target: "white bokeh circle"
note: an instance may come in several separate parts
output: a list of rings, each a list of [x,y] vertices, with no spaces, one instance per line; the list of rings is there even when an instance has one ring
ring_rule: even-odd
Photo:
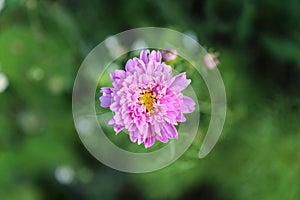
[[[207,85],[211,98],[211,120],[206,136],[199,152],[199,157],[202,158],[208,154],[217,141],[220,135],[224,124],[226,113],[226,98],[224,86],[221,76],[217,68],[209,71],[204,67],[203,58],[207,53],[197,42],[188,36],[179,32],[170,29],[153,27],[148,27],[144,28],[132,29],[108,38],[93,49],[85,59],[80,67],[74,84],[72,104],[73,116],[76,128],[81,140],[90,153],[101,162],[106,165],[117,170],[132,173],[141,173],[154,171],[167,166],[177,160],[188,148],[192,143],[197,133],[200,119],[200,113],[196,95],[191,85],[186,89],[185,93],[196,101],[195,112],[186,115],[187,121],[181,124],[178,131],[179,135],[178,140],[171,140],[169,144],[158,150],[146,153],[136,153],[127,151],[113,144],[107,137],[103,131],[98,120],[108,120],[107,116],[97,116],[95,109],[95,94],[99,78],[110,64],[119,57],[131,51],[150,48],[159,49],[168,49],[172,48],[177,50],[178,55],[190,62],[201,75]]]

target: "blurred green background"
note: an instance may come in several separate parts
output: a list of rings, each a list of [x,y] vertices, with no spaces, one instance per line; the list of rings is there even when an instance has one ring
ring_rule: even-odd
[[[152,0],[141,1],[93,0],[87,1],[63,0],[59,1],[49,0],[0,0],[0,103],[0,200],[77,199],[220,199],[236,200],[269,199],[300,199],[300,129],[299,125],[300,109],[300,5],[299,0],[265,0],[261,1],[243,0],[168,0],[164,1]],[[71,108],[73,82],[80,64],[90,51],[107,37],[128,29],[146,26],[154,26],[170,28],[190,35],[199,41],[202,45],[216,49],[220,54],[220,69],[226,89],[228,104],[227,118],[221,138],[211,153],[205,159],[199,160],[197,155],[201,142],[198,137],[188,151],[176,162],[166,168],[159,171],[145,174],[129,174],[116,171],[103,165],[90,155],[79,139],[74,127]]]

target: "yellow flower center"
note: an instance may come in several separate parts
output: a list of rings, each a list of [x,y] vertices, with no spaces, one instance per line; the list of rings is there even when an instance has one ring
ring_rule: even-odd
[[[149,112],[153,106],[154,101],[155,97],[152,92],[148,89],[147,89],[143,92],[141,92],[139,93],[143,95],[140,97],[139,98],[140,102],[146,107],[147,112]]]

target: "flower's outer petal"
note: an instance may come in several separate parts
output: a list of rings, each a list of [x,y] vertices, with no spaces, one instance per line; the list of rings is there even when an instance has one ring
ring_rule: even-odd
[[[186,119],[182,113],[180,112],[181,113],[177,116],[176,120],[179,122],[185,122],[186,120]]]
[[[168,81],[170,78],[170,76],[172,72],[172,68],[170,66],[163,63],[164,64],[158,64],[156,68],[156,71],[154,75],[158,77],[160,77],[161,81],[161,82],[166,81]]]
[[[160,123],[159,130],[160,131],[156,131],[157,135],[156,136],[156,140],[158,140],[164,143],[167,143],[168,141],[168,137],[166,132],[162,125]]]
[[[112,97],[108,96],[101,96],[99,99],[101,103],[100,102],[100,106],[106,108],[110,107],[110,106],[112,103]]]
[[[161,51],[152,51],[149,57],[149,59],[158,63],[160,63],[162,58],[162,56],[160,52]]]
[[[142,50],[140,54],[140,59],[145,63],[143,64],[148,64],[149,60],[149,58],[150,50]]]
[[[124,126],[123,126],[116,124],[114,125],[114,129],[116,133],[116,135],[122,130],[124,129]]]
[[[183,73],[179,74],[172,78],[170,83],[169,88],[173,91],[179,91],[179,92],[184,89],[189,85],[191,81],[190,79],[186,79],[186,74],[184,71]]]
[[[130,134],[130,140],[135,143],[137,141],[138,137],[138,135],[139,135],[137,131],[132,131],[134,132],[130,132],[129,136]]]
[[[157,135],[155,139],[158,140],[163,143],[167,143],[168,142],[168,138],[167,137],[159,136]]]
[[[112,103],[112,94],[111,96],[113,88],[106,87],[102,87],[104,88],[101,88],[100,92],[103,93],[103,94],[104,95],[99,98],[100,102],[100,106],[104,107],[105,108],[111,107],[110,106]]]
[[[146,69],[146,65],[143,60],[140,59],[136,57],[134,57],[133,60],[136,64],[135,70],[140,69],[143,71],[147,70]]]
[[[121,70],[117,70],[119,69],[116,70],[110,74],[111,79],[114,81],[116,81],[120,79],[125,77],[125,71]]]
[[[115,123],[115,122],[114,118],[113,118],[109,120],[108,123],[110,125],[116,124]]]
[[[125,70],[128,72],[133,72],[134,70],[135,65],[136,67],[136,62],[134,60],[130,59],[129,59],[126,64],[125,66]]]
[[[108,87],[104,87],[100,89],[100,92],[103,93],[103,96],[111,96],[111,94],[113,90],[113,88]]]
[[[154,65],[151,59],[146,68],[146,73],[148,76],[147,75],[148,80],[152,80],[152,73],[154,69]]]
[[[175,110],[169,110],[166,112],[166,116],[168,120],[171,124],[175,124],[176,122],[177,117],[179,114],[180,113]]]
[[[145,147],[145,148],[149,148],[150,147],[154,144],[155,140],[155,136],[150,136],[152,137],[147,137],[144,143]]]
[[[161,132],[161,136],[165,138],[172,138],[172,135],[169,135],[169,131],[168,133],[166,129],[164,126],[164,124],[162,124]]]
[[[155,136],[154,129],[152,126],[149,126],[147,136],[144,142],[144,144],[145,148],[149,148],[150,147],[154,144],[155,140]]]
[[[178,139],[178,134],[176,128],[174,127],[175,126],[169,123],[164,123],[163,126],[166,132],[166,133],[169,137],[170,138],[174,138]]]
[[[120,109],[120,108],[119,104],[115,101],[111,104],[110,109],[111,111],[115,112]]]
[[[183,96],[181,99],[181,109],[183,110],[180,110],[184,113],[190,113],[194,111],[195,109],[195,103],[193,99],[187,96]]]
[[[139,137],[138,135],[137,141],[138,145],[142,144],[144,142],[145,138],[144,138],[142,133],[140,131],[139,133]]]

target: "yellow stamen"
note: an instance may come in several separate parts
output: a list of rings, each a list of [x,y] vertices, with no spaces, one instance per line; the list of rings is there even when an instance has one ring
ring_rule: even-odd
[[[141,102],[146,108],[147,112],[148,112],[152,109],[153,105],[153,104],[155,97],[152,92],[148,89],[147,89],[143,92],[141,92],[142,96],[140,97],[139,98],[139,99]]]

